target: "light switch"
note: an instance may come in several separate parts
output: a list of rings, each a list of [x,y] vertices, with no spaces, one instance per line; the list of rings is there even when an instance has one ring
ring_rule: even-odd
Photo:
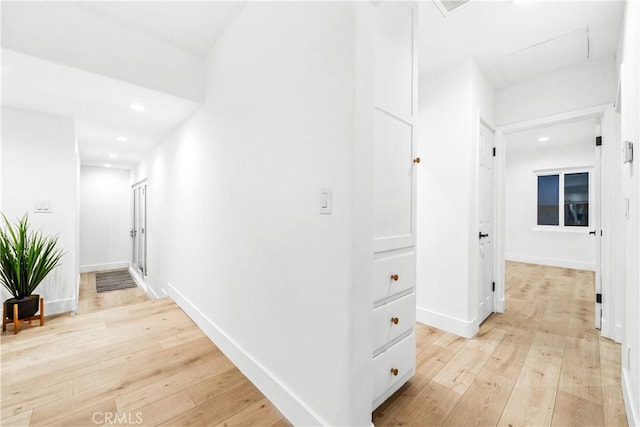
[[[52,212],[51,205],[51,201],[39,200],[34,202],[34,213],[50,213]]]
[[[319,210],[320,214],[332,214],[332,188],[321,188],[319,195]]]

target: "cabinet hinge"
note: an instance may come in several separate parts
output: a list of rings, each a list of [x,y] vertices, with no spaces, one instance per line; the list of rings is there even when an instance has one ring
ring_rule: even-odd
[[[596,296],[596,302],[598,303],[602,303],[602,295],[601,293],[597,293]]]
[[[492,282],[492,291],[495,292],[495,282]]]
[[[496,157],[496,147],[493,147],[492,149],[492,153],[493,157]]]
[[[594,145],[598,146],[601,146],[602,144],[602,136],[597,136],[596,139],[596,144]]]

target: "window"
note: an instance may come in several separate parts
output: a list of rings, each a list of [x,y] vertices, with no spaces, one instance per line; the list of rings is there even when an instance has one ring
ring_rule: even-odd
[[[564,175],[564,215],[565,217],[564,226],[589,226],[589,176],[587,172],[582,173],[573,173]]]
[[[537,225],[546,226],[587,227],[589,223],[589,172],[570,173],[566,172],[558,172],[550,174],[537,174]]]
[[[538,225],[559,225],[559,175],[547,175],[545,176],[538,176]]]

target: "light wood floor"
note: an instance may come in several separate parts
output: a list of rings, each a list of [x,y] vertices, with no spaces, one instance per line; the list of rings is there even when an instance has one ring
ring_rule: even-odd
[[[116,413],[128,416],[131,425],[142,419],[143,425],[250,426],[290,425],[260,392],[233,366],[179,308],[169,300],[148,301],[142,290],[134,289],[95,294],[95,274],[82,275],[79,313],[76,317],[62,316],[48,318],[44,327],[26,327],[18,334],[4,333],[1,340],[2,426],[88,426],[108,424],[105,415]],[[474,339],[466,340],[421,324],[417,325],[417,376],[373,413],[375,426],[563,425],[627,426],[620,388],[620,346],[599,336],[593,328],[593,276],[590,272],[508,263],[507,313],[489,317]]]
[[[2,426],[88,426],[116,424],[177,426],[182,425],[209,426],[223,425],[290,426],[287,421],[170,299],[150,301],[141,289],[136,288],[97,294],[95,290],[95,274],[82,274],[78,316],[63,315],[45,319],[45,327],[26,326],[15,336],[11,328],[1,336]],[[124,418],[116,422],[113,413]]]
[[[620,345],[601,337],[593,327],[594,315],[594,277],[590,272],[507,262],[507,311],[503,314],[494,314],[481,325],[480,331],[474,339],[467,340],[418,324],[417,331],[417,373],[413,379],[374,412],[373,421],[376,426],[415,426],[438,425],[461,426],[499,425],[506,426],[627,426],[620,384]]]

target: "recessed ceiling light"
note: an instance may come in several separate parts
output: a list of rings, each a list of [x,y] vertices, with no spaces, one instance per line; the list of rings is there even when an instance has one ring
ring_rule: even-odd
[[[118,157],[117,154],[113,153],[109,154],[109,157],[112,158],[116,158]]]
[[[103,165],[105,166],[103,167],[107,168],[111,168],[112,166],[111,164],[107,163]]]
[[[550,140],[550,138],[545,136],[546,137],[541,137],[537,140],[540,142],[545,142]]]
[[[127,137],[123,136],[120,136],[116,137],[116,140],[120,142],[126,142],[128,140]]]
[[[139,103],[133,103],[128,107],[132,110],[138,112],[142,112],[146,111],[146,107],[143,104]]]

